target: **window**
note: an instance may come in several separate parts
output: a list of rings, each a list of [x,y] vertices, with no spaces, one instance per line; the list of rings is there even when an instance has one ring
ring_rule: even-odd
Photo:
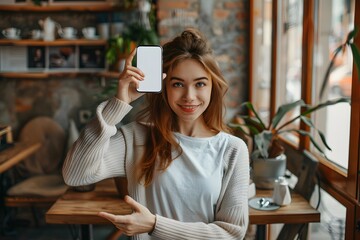
[[[283,14],[282,20],[280,26],[280,37],[278,38],[279,60],[280,63],[278,67],[278,78],[279,80],[277,89],[277,105],[293,102],[301,98],[301,79],[302,39],[303,23],[302,25],[303,13],[302,8],[303,4],[303,0],[291,0],[283,2],[285,3],[281,7],[281,11]]]
[[[311,223],[310,227],[311,239],[320,239],[324,240],[329,239],[344,239],[345,235],[346,207],[344,206],[338,201],[325,191],[320,188],[321,194],[320,204],[318,209],[321,214],[321,223]],[[317,204],[319,200],[317,193],[318,189],[316,188],[313,200],[314,204]],[[333,210],[336,209],[336,211]]]
[[[333,56],[335,49],[345,41],[348,33],[354,29],[354,23],[355,1],[341,0],[334,0],[330,1],[320,1],[317,13],[318,29],[315,42],[314,67],[314,75],[313,88],[318,94],[320,91],[320,86],[330,61]],[[332,151],[326,150],[326,153],[330,160],[346,171],[348,167],[348,163],[350,124],[350,114],[351,106],[344,103],[324,109],[316,115],[316,126],[323,131],[329,144],[332,148]],[[347,49],[344,54],[339,53],[336,58],[330,73],[329,80],[325,91],[321,101],[339,98],[340,97],[351,97],[352,73],[353,58],[350,49]],[[319,102],[319,96],[315,95],[316,102]]]
[[[280,13],[281,17],[278,34],[277,43],[278,55],[277,62],[281,64],[276,65],[277,76],[276,93],[276,100],[275,105],[277,109],[279,105],[281,105],[294,102],[301,99],[301,80],[302,58],[302,43],[303,21],[302,23],[303,15],[303,0],[288,0],[279,5],[278,8]],[[297,108],[288,114],[288,118],[284,118],[282,122],[286,122],[291,118],[298,115],[300,112],[300,108]],[[285,134],[283,136],[294,144],[298,145],[298,138],[292,134]],[[299,121],[296,121],[285,128],[299,128]]]
[[[253,86],[253,92],[250,94],[255,98],[250,100],[254,103],[254,105],[264,122],[269,122],[270,106],[270,97],[271,75],[271,48],[272,26],[272,0],[266,0],[262,1],[254,1],[254,19],[253,40],[254,38],[253,45],[257,46],[252,49],[254,62],[255,64],[252,70],[252,73],[254,81],[252,82]]]
[[[302,99],[309,104],[315,104],[340,97],[351,97],[352,104],[343,103],[323,109],[313,116],[316,127],[324,133],[332,151],[325,152],[329,159],[323,157],[315,151],[307,137],[292,135],[285,136],[284,143],[297,151],[308,149],[317,155],[320,162],[319,171],[322,201],[321,205],[327,206],[331,205],[331,213],[339,219],[334,222],[329,221],[330,217],[326,209],[320,208],[322,215],[322,223],[310,227],[314,237],[324,235],[326,239],[343,239],[359,239],[360,233],[355,232],[356,224],[360,218],[360,208],[355,203],[359,203],[360,183],[358,172],[360,164],[359,150],[360,120],[360,82],[358,78],[359,74],[354,69],[353,57],[349,48],[344,54],[339,54],[332,69],[323,97],[319,97],[320,87],[335,49],[344,42],[349,32],[356,26],[360,30],[360,19],[359,2],[354,0],[287,0],[279,1],[261,0],[251,2],[252,38],[250,86],[250,99],[258,109],[262,109],[264,116],[272,116],[279,105]],[[360,49],[360,32],[354,41]],[[295,127],[307,130],[306,126],[295,122]],[[332,232],[323,228],[327,224],[337,231]],[[267,13],[266,9],[271,9],[271,13]]]

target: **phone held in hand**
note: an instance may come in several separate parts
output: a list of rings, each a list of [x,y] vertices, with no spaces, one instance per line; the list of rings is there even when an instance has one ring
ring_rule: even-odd
[[[161,92],[162,88],[162,47],[155,45],[141,45],[137,47],[136,58],[137,67],[146,75],[143,81],[140,81],[139,87],[137,89],[138,92]]]

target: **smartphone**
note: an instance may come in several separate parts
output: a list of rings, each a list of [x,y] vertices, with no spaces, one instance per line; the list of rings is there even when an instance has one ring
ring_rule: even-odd
[[[141,45],[137,47],[136,57],[136,61],[137,67],[144,73],[145,77],[143,81],[140,81],[139,87],[137,89],[138,92],[162,92],[162,47],[155,45]]]

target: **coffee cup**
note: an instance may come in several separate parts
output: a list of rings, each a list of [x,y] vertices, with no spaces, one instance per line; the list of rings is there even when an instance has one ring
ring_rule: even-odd
[[[31,31],[31,38],[34,39],[40,39],[42,36],[42,31],[38,29],[35,29]]]
[[[11,39],[18,39],[20,36],[20,29],[14,28],[6,28],[8,29],[4,29],[3,28],[2,33],[6,38]]]
[[[96,30],[95,27],[85,27],[87,28],[83,28],[82,31],[84,37],[88,39],[92,39],[96,37],[95,32],[96,34]]]
[[[76,38],[77,30],[75,28],[71,27],[66,27],[59,29],[59,31],[58,32],[61,37],[65,39],[72,39]]]

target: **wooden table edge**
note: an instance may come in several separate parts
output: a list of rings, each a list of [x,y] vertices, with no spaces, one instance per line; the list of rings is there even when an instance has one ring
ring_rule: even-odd
[[[131,207],[123,200],[119,198],[112,198],[111,196],[117,196],[118,194],[113,179],[107,179],[95,184],[97,185],[94,190],[89,192],[77,192],[69,188],[62,196],[58,198],[54,204],[48,209],[45,215],[45,222],[51,224],[111,224],[108,220],[96,215],[96,212],[107,211],[119,215],[131,214],[133,211]],[[97,188],[103,184],[107,185],[112,183],[111,187],[112,187],[110,197],[107,194],[109,191],[103,192]],[[87,206],[85,208],[86,202],[99,203],[99,208],[92,206],[90,211]],[[111,206],[115,206],[116,210],[112,211],[109,209],[103,207],[105,206]],[[72,206],[79,206],[79,210],[72,208]],[[93,193],[94,195],[92,199],[88,199]],[[99,193],[101,197],[98,199]],[[87,196],[84,199],[83,196]]]
[[[65,214],[57,214],[55,215],[50,213],[46,213],[45,216],[45,221],[47,224],[112,224],[111,222],[107,220],[100,217],[98,217],[94,215],[77,215],[71,216],[71,217]],[[77,220],[76,223],[75,223],[70,219],[75,218],[79,218],[81,217],[85,220],[81,221]],[[96,219],[95,221],[93,220]]]
[[[303,218],[298,218],[300,217],[296,214],[290,214],[285,217],[280,217],[275,215],[273,216],[268,216],[264,217],[263,216],[261,220],[253,220],[259,217],[255,216],[249,216],[249,220],[250,224],[262,225],[263,224],[290,224],[307,223],[311,223],[320,222],[320,214],[321,213],[317,212],[316,213],[308,214],[306,216],[306,222],[304,222]]]

